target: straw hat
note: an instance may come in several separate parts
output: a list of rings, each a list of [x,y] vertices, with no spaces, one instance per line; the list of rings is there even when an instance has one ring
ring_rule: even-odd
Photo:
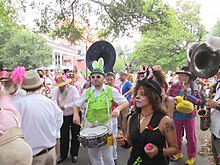
[[[60,75],[56,78],[55,79],[56,82],[51,85],[55,87],[60,87],[68,84],[73,81],[71,80],[73,79],[68,78],[65,78],[61,75]]]
[[[22,88],[27,89],[33,89],[38,87],[41,86],[41,85],[44,81],[44,79],[40,78],[39,74],[33,70],[30,70],[26,72],[24,76],[24,79],[22,84]]]

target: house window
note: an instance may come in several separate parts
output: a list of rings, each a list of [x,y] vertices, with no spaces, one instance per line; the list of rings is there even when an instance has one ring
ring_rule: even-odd
[[[56,66],[60,66],[60,55],[62,54],[55,52],[55,56],[56,62],[55,64]]]

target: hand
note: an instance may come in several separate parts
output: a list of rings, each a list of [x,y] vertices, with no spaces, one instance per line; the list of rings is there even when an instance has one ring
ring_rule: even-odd
[[[119,116],[120,112],[116,107],[112,112],[112,117],[116,117],[117,118]]]
[[[64,111],[65,110],[64,105],[60,105],[60,107],[59,105],[60,109]]]
[[[116,138],[116,140],[117,144],[121,146],[121,145],[125,145],[125,140],[124,142],[125,139],[121,130],[120,132]]]
[[[77,125],[80,125],[80,119],[79,114],[74,114],[73,117],[73,123]]]
[[[146,147],[144,147],[144,150],[147,155],[151,158],[155,157],[156,155],[157,157],[158,151],[157,145],[156,147],[154,144],[150,143],[147,144],[152,146],[150,147],[152,148],[148,147],[150,148]]]
[[[219,102],[209,99],[206,99],[207,102],[206,103],[207,108],[214,108],[219,105]]]

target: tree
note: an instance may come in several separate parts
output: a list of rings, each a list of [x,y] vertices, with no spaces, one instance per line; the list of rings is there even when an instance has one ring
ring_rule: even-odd
[[[28,69],[38,67],[43,64],[43,65],[47,65],[51,64],[51,59],[52,53],[51,49],[47,44],[45,40],[41,37],[26,30],[25,30],[23,26],[19,26],[15,21],[17,19],[16,14],[16,9],[11,5],[10,1],[2,0],[0,3],[0,26],[1,24],[0,33],[0,70],[7,69],[12,69],[20,64]]]
[[[116,62],[114,66],[114,72],[118,73],[123,70],[125,70],[124,60],[121,58],[117,58]]]
[[[12,36],[21,29],[14,21],[15,17],[15,9],[7,1],[1,0],[0,3],[0,27],[1,25],[0,32],[0,70],[3,70],[4,59],[3,58],[3,53],[2,53],[4,45],[10,40],[11,36]]]
[[[187,44],[191,42],[198,42],[202,40],[205,33],[207,33],[205,29],[205,27],[201,22],[200,14],[201,6],[202,5],[195,3],[197,2],[186,1],[182,0],[178,0],[176,3],[176,9],[175,7],[176,12],[176,16],[180,24],[181,22],[184,26],[184,29],[192,35],[190,38],[186,38],[186,40]]]
[[[17,66],[23,66],[27,69],[31,69],[39,67],[46,66],[50,65],[52,62],[52,50],[47,44],[46,40],[43,39],[43,38],[36,34],[24,30],[19,33],[14,34],[7,42],[2,49],[1,54],[0,63],[4,64],[5,68],[10,69],[11,69]]]
[[[191,42],[200,41],[205,32],[204,27],[201,23],[201,21],[198,17],[199,17],[199,7],[197,4],[189,5],[190,2],[185,2],[179,1],[178,10],[170,10],[170,15],[166,19],[170,22],[170,26],[165,26],[162,24],[157,24],[157,27],[155,29],[153,25],[148,25],[147,30],[142,35],[141,42],[137,46],[132,56],[136,63],[139,63],[143,65],[147,64],[151,66],[157,64],[162,66],[164,70],[174,70],[177,66],[182,65],[186,65],[186,48],[187,44]],[[184,6],[190,6],[191,11]],[[194,15],[190,15],[191,12]],[[192,16],[195,19],[191,19]],[[194,13],[194,8],[196,10]],[[192,21],[185,21],[190,20]],[[195,24],[196,26],[192,25]]]
[[[220,20],[218,19],[214,26],[212,28],[211,34],[215,36],[216,36],[220,37]]]
[[[30,6],[41,16],[35,19],[36,24],[39,28],[38,31],[45,33],[52,32],[52,35],[63,36],[71,42],[78,40],[83,39],[83,35],[84,31],[87,26],[87,20],[91,19],[91,15],[96,16],[96,19],[100,20],[104,28],[104,32],[102,29],[102,35],[111,35],[114,37],[118,37],[126,35],[128,36],[133,34],[133,31],[140,31],[145,28],[146,28],[146,24],[150,24],[154,25],[158,24],[170,25],[166,18],[169,14],[168,5],[161,0],[109,0],[90,0],[86,1],[72,0],[67,1],[61,0],[51,1],[38,2],[32,1]],[[27,0],[20,0],[22,8],[25,10],[28,5]]]

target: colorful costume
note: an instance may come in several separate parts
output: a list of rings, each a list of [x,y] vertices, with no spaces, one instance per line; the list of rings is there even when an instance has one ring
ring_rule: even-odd
[[[132,149],[129,160],[128,161],[128,165],[146,165],[144,164],[151,165],[168,165],[168,163],[166,157],[161,154],[160,154],[153,158],[149,158],[146,153],[145,154],[144,148],[147,143],[151,143],[155,145],[159,148],[162,148],[166,146],[166,141],[164,135],[162,135],[160,131],[158,126],[161,120],[161,119],[165,116],[159,113],[155,112],[154,112],[152,117],[148,125],[142,133],[139,132],[139,113],[135,112],[131,117],[129,126],[129,130],[132,144]],[[149,128],[154,128],[152,129]]]
[[[106,110],[108,109],[106,101],[106,95],[108,98],[109,103],[109,107],[111,110],[112,102],[113,101],[119,105],[124,102],[126,101],[125,97],[120,94],[116,88],[107,86],[108,85],[103,85],[103,87],[99,90],[95,89],[95,87],[88,88],[87,90],[83,92],[80,98],[76,100],[75,104],[77,105],[75,106],[82,107],[86,102],[88,107],[87,109],[86,116],[85,127],[89,127],[95,125],[102,125],[109,126],[110,122],[113,122],[108,117],[108,113],[112,114],[111,113],[111,111],[109,112]],[[113,150],[112,152],[113,148],[114,147],[105,145],[99,148],[89,148],[88,151],[91,163],[94,165],[98,164],[101,165],[108,164],[112,165],[114,164],[113,155],[112,157]]]
[[[173,118],[176,129],[176,130],[178,146],[178,152],[181,153],[182,151],[182,138],[183,130],[185,127],[186,133],[186,137],[188,145],[187,146],[187,150],[188,158],[191,158],[196,156],[196,142],[195,125],[196,107],[193,108],[195,108],[193,112],[187,114],[185,113],[178,112],[175,107]],[[184,95],[184,91],[181,91],[182,86],[181,85],[179,81],[178,83],[172,84],[172,85],[169,90],[168,93],[171,97],[179,96],[183,96]],[[200,94],[198,93],[195,98],[193,103],[197,105],[201,105],[202,102]],[[188,101],[192,101],[190,100],[188,99]],[[192,91],[194,90],[192,89],[191,89]]]

